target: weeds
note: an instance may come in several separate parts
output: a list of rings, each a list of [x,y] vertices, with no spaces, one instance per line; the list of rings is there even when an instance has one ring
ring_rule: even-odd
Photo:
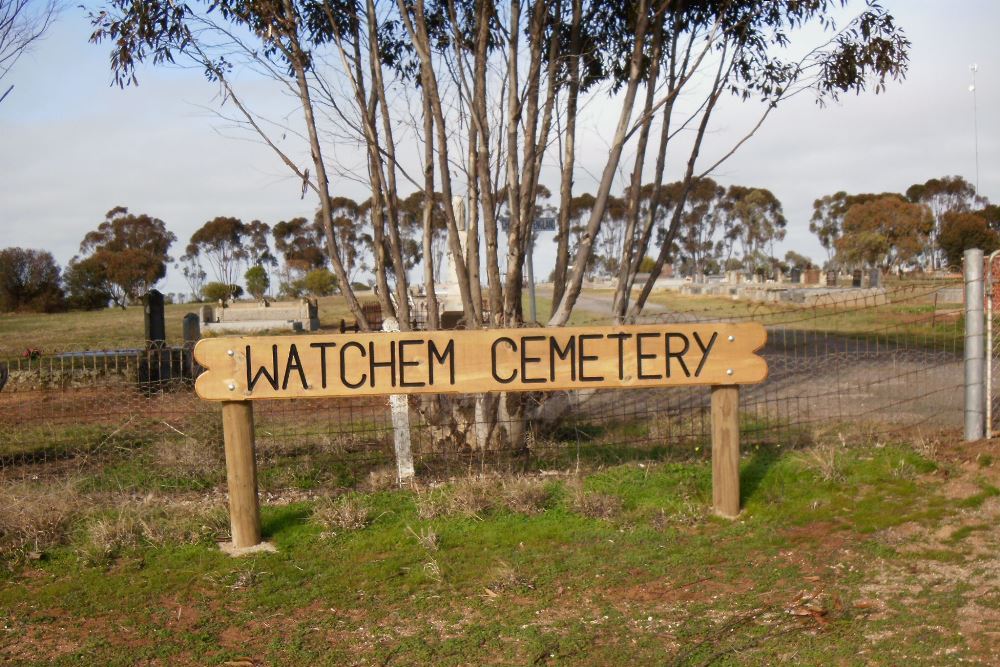
[[[148,497],[140,501],[129,499],[119,500],[109,509],[85,519],[78,539],[74,541],[74,548],[85,561],[93,563],[117,557],[125,550],[143,545],[158,547],[177,544],[205,544],[228,538],[229,529],[228,512],[221,503],[209,502],[180,503],[152,497]]]
[[[446,486],[437,488],[414,487],[414,496],[419,518],[430,519],[446,516],[480,517],[503,508],[517,514],[533,515],[546,511],[553,499],[552,488],[543,479],[525,476],[505,477],[497,475],[484,475],[459,479]]]
[[[335,534],[339,531],[350,531],[362,529],[371,522],[371,510],[359,495],[349,494],[335,499],[323,498],[315,504],[312,514],[312,519],[326,530]]]
[[[419,534],[407,525],[407,531],[416,539],[418,544],[427,552],[437,551],[439,544],[439,537],[432,527],[421,528]]]
[[[908,480],[913,479],[916,475],[917,470],[913,464],[901,458],[896,465],[892,468],[891,473],[893,478],[901,480]]]
[[[535,585],[534,580],[525,576],[516,568],[506,562],[501,560],[495,569],[487,587],[488,591],[495,593],[510,591],[516,592],[520,591],[535,590]]]
[[[844,480],[845,473],[841,458],[841,454],[843,447],[828,441],[803,451],[801,455],[801,459],[805,466],[814,472],[823,482],[840,482]]]
[[[582,483],[577,479],[569,484],[570,498],[570,503],[572,510],[581,515],[590,518],[606,520],[611,519],[620,514],[623,508],[623,501],[619,496],[585,490]]]
[[[0,486],[0,558],[13,561],[40,558],[45,551],[65,542],[73,519],[81,513],[85,502],[77,492],[73,480],[43,484],[23,483],[11,483]]]

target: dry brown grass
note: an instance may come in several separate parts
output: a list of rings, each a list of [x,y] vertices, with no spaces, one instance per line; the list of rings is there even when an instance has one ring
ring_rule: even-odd
[[[535,589],[535,580],[525,576],[520,570],[501,560],[493,571],[487,589],[487,595],[508,592],[522,592]]]
[[[479,517],[490,512],[505,509],[514,513],[533,515],[545,511],[551,503],[553,493],[548,483],[540,478],[524,476],[505,477],[498,475],[479,475],[459,479],[446,486],[435,488],[415,487],[415,499],[419,518],[430,519],[445,516]]]
[[[623,503],[620,497],[599,492],[587,491],[579,480],[573,480],[567,485],[570,493],[570,503],[574,512],[589,518],[607,520],[612,519],[620,514],[623,508]]]
[[[368,525],[372,519],[370,509],[358,495],[349,494],[334,498],[324,498],[318,501],[314,507],[312,514],[312,519],[328,532],[335,534],[339,532],[357,530],[361,529]]]
[[[372,470],[368,473],[365,485],[366,490],[372,492],[385,491],[397,488],[399,484],[396,467],[391,465],[378,467]]]
[[[7,482],[0,486],[0,559],[10,561],[41,558],[48,549],[69,544],[84,558],[92,561],[117,555],[124,549],[141,544],[188,544],[227,538],[229,529],[228,513],[221,499],[201,498],[194,500],[149,496],[139,499],[126,495],[107,494],[87,495],[79,493],[78,479],[50,480],[43,484],[35,482]]]
[[[224,452],[220,442],[212,440],[207,441],[193,438],[185,438],[173,441],[163,440],[156,441],[153,446],[153,462],[159,467],[185,474],[201,476],[208,472],[213,473],[225,469],[225,461]]]
[[[804,467],[814,472],[825,482],[838,482],[843,480],[845,475],[842,460],[842,453],[846,446],[846,440],[840,435],[840,443],[828,440],[804,450],[799,453],[799,457]]]
[[[227,539],[229,532],[228,512],[221,500],[203,499],[187,501],[149,496],[142,499],[122,498],[110,509],[84,521],[82,536],[76,548],[84,559],[92,562],[115,557],[126,549],[144,544],[156,546],[171,544],[194,544]]]
[[[86,501],[76,492],[74,481],[49,481],[44,484],[28,482],[9,482],[0,486],[0,560],[20,560],[26,558],[39,558],[46,550],[65,542],[73,520],[81,513]]]

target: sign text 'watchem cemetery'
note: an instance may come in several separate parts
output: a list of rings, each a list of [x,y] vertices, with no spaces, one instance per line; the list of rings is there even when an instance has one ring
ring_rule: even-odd
[[[215,400],[235,400],[424,393],[463,393],[698,385],[751,384],[761,382],[768,376],[766,362],[754,353],[766,343],[766,330],[758,323],[728,324],[699,323],[605,327],[513,329],[209,338],[198,341],[194,359],[207,370],[199,376],[195,387],[200,398]]]

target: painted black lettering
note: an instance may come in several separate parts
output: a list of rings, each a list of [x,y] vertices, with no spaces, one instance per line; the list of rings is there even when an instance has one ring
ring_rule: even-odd
[[[718,332],[713,332],[706,347],[697,332],[694,332],[694,339],[701,350],[703,354],[702,358],[695,372],[695,377],[699,377],[702,371],[712,349],[718,337]]]
[[[527,344],[533,342],[540,342],[545,340],[546,336],[537,335],[535,336],[522,336],[520,340],[521,346],[521,378],[523,383],[545,383],[545,377],[529,377],[527,373],[527,368],[528,364],[538,363],[543,359],[540,357],[532,357],[527,355]]]
[[[449,363],[449,384],[454,385],[456,381],[455,356],[454,349],[454,340],[449,340],[443,352],[439,351],[433,340],[428,340],[428,360],[429,370],[428,382],[432,387],[434,384],[434,366],[435,360],[443,365],[447,359]]]
[[[578,357],[579,369],[578,373],[580,381],[589,382],[597,382],[605,380],[605,376],[590,376],[586,375],[584,365],[586,361],[594,361],[599,359],[598,355],[589,355],[585,354],[585,342],[588,340],[598,340],[604,338],[604,334],[582,334],[578,337],[579,341],[579,353]]]
[[[500,337],[494,341],[491,347],[491,372],[494,379],[499,382],[505,384],[509,383],[515,380],[518,372],[517,369],[513,369],[508,377],[504,378],[500,377],[497,372],[497,348],[500,343],[505,343],[509,345],[514,352],[519,351],[516,342],[510,338],[506,337]]]
[[[362,358],[368,355],[363,345],[355,341],[351,341],[342,345],[340,352],[340,372],[342,384],[347,387],[352,389],[356,389],[360,387],[366,382],[367,378],[366,374],[362,373],[359,381],[355,382],[349,381],[346,376],[347,365],[346,358],[347,349],[358,349]]]
[[[658,374],[647,374],[643,372],[643,360],[656,359],[657,355],[654,353],[643,353],[643,340],[650,338],[657,338],[661,335],[658,333],[645,332],[636,334],[637,368],[637,374],[638,378],[643,380],[650,379],[662,379],[662,375]]]
[[[337,343],[329,342],[320,342],[318,343],[311,343],[309,347],[320,349],[321,381],[322,388],[327,388],[327,377],[326,354],[327,349],[335,347]]]
[[[398,344],[399,356],[399,382],[401,387],[424,387],[426,383],[422,381],[407,381],[405,378],[405,368],[410,367],[419,366],[420,364],[418,360],[406,361],[405,349],[409,345],[419,345],[424,343],[424,340],[420,338],[400,340]]]
[[[290,346],[284,375],[282,383],[282,390],[286,390],[288,385],[290,374],[293,369],[297,370],[302,388],[307,389],[308,387],[296,344],[292,343]]]
[[[613,338],[618,340],[618,372],[619,380],[624,380],[624,341],[627,339],[632,337],[632,334],[624,333],[616,333],[614,334],[608,334],[607,338]]]
[[[370,386],[374,388],[376,380],[376,368],[389,368],[391,373],[391,386],[395,388],[397,379],[396,376],[396,341],[392,340],[389,345],[390,351],[390,357],[389,361],[376,361],[375,352],[375,341],[369,341]]]
[[[278,358],[277,345],[272,345],[272,371],[269,373],[265,365],[260,366],[256,373],[252,373],[251,346],[247,344],[245,353],[246,363],[247,384],[248,390],[252,392],[262,375],[275,391],[278,389]]]
[[[553,335],[550,339],[550,381],[555,381],[556,377],[556,357],[562,360],[568,360],[571,374],[571,380],[576,382],[576,349],[575,338],[570,336],[564,348],[560,348],[556,338]]]
[[[690,342],[685,334],[679,333],[665,333],[666,375],[667,379],[671,377],[671,359],[676,359],[680,366],[686,377],[690,377],[691,374],[682,356],[689,350]],[[671,352],[671,338],[680,338],[683,342],[683,348],[678,352]]]

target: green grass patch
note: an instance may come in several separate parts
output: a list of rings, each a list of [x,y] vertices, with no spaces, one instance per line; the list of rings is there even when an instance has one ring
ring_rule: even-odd
[[[762,446],[741,461],[744,511],[736,522],[711,517],[711,464],[705,460],[631,461],[601,467],[581,476],[459,478],[439,486],[349,494],[340,497],[262,506],[263,533],[279,550],[232,560],[211,543],[220,530],[217,508],[181,510],[137,500],[78,516],[61,543],[45,549],[41,560],[14,562],[0,585],[0,616],[11,633],[0,655],[28,664],[222,663],[248,654],[272,664],[700,664],[707,662],[769,665],[792,656],[804,663],[852,663],[861,645],[874,662],[897,662],[898,639],[917,632],[911,616],[890,614],[872,622],[853,603],[864,599],[869,567],[876,559],[961,562],[962,553],[948,548],[903,556],[871,535],[908,520],[931,526],[961,509],[918,475],[935,465],[906,447],[891,444],[878,448],[845,448],[840,454],[838,479],[829,478],[802,452]],[[956,628],[954,603],[944,591],[922,593],[919,626],[936,629],[906,648],[912,659],[931,661],[945,649],[950,657],[968,657],[969,650]],[[92,489],[140,489],[165,482],[143,477],[141,460],[108,471],[106,483],[89,480]],[[789,613],[810,604],[823,611],[816,617]],[[312,486],[310,470],[300,488]]]

